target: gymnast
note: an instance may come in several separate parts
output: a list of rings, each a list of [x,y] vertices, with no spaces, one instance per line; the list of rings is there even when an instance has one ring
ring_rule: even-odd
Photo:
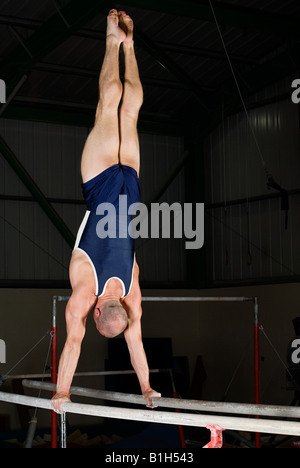
[[[62,413],[62,404],[70,399],[69,392],[80,354],[82,341],[85,334],[87,316],[92,310],[96,327],[100,334],[110,339],[123,332],[128,348],[132,365],[136,373],[147,408],[153,408],[152,398],[162,396],[151,388],[149,380],[149,369],[142,341],[141,322],[142,309],[141,304],[142,297],[139,282],[139,269],[135,258],[134,241],[130,236],[109,236],[100,238],[96,232],[99,219],[97,208],[102,203],[111,203],[117,206],[120,194],[126,195],[128,204],[139,202],[140,195],[139,184],[139,144],[137,130],[138,115],[144,97],[134,50],[133,31],[133,21],[125,12],[112,9],[107,16],[106,48],[99,79],[99,96],[94,125],[87,139],[83,150],[81,162],[82,188],[87,207],[85,215],[78,232],[71,258],[69,271],[72,293],[66,308],[67,337],[60,359],[58,371],[57,392],[51,401],[53,409],[58,413]],[[122,44],[125,60],[124,86],[120,80],[119,71],[119,51]],[[118,233],[128,226],[119,224]],[[121,218],[128,225],[129,217]]]

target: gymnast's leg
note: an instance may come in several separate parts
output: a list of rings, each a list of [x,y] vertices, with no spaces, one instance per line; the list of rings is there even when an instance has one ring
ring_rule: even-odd
[[[125,65],[124,86],[121,106],[119,114],[120,128],[120,144],[119,159],[121,164],[127,165],[133,167],[139,175],[140,159],[140,155],[139,142],[137,128],[138,115],[143,102],[143,89],[141,84],[137,62],[135,54],[133,36],[133,20],[122,10],[119,14],[119,25],[126,34],[126,38],[123,42],[122,46],[125,58]]]
[[[83,151],[81,163],[81,170],[83,182],[90,180],[109,167],[119,162],[119,126],[118,109],[122,94],[123,89],[119,74],[119,53],[120,45],[126,37],[124,32],[119,26],[119,18],[117,10],[114,9],[109,12],[107,19],[106,44],[106,49],[99,79],[99,99],[96,112],[95,123],[93,128],[88,137]]]

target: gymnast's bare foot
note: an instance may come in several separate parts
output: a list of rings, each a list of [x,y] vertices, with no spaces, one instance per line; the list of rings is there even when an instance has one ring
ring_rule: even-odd
[[[107,17],[107,28],[106,37],[112,38],[116,40],[118,43],[122,43],[126,38],[126,34],[119,24],[119,18],[118,11],[115,9],[111,9]]]
[[[124,11],[120,11],[118,12],[119,20],[119,25],[126,35],[126,37],[124,41],[123,42],[124,45],[128,45],[132,44],[133,38],[133,20]]]

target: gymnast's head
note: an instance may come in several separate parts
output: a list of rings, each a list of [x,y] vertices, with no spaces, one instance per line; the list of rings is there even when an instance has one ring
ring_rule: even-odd
[[[97,329],[102,336],[109,338],[113,338],[119,335],[124,332],[128,325],[128,318],[127,314],[125,310],[119,301],[115,300],[107,300],[100,305],[96,304],[94,311],[94,319]]]

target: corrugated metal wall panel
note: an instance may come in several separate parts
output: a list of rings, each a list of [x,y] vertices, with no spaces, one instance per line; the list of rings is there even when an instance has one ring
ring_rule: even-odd
[[[186,271],[184,241],[180,239],[148,239],[137,239],[137,258],[141,266],[141,280],[147,282],[155,281],[168,283],[186,281]],[[144,203],[151,201],[153,196],[161,186],[176,162],[182,156],[183,150],[183,142],[181,138],[156,135],[140,135],[141,159],[141,169],[140,173],[141,183],[141,201]],[[184,170],[182,170],[163,195],[159,198],[159,203],[165,202],[170,205],[175,202],[184,202],[185,194],[185,189]]]
[[[81,128],[72,128],[35,122],[17,121],[1,119],[0,126],[1,134],[9,146],[40,188],[46,197],[80,199],[81,195],[80,184],[80,155],[88,130]],[[7,201],[0,201],[2,217],[1,222],[4,241],[2,245],[5,266],[1,279],[36,280],[64,280],[68,278],[68,266],[70,254],[70,249],[64,240],[39,206],[35,202],[15,201]],[[27,197],[31,195],[5,160],[1,157],[1,195],[15,195]],[[62,216],[72,232],[76,233],[83,211],[83,207],[68,205]],[[69,212],[73,214],[67,216]]]
[[[19,280],[67,280],[71,250],[36,202],[24,201],[0,200],[0,279]],[[64,200],[69,199],[82,201],[80,166],[81,154],[88,130],[84,128],[33,122],[17,121],[0,119],[0,133],[25,168],[36,182],[46,197]],[[141,181],[142,201],[145,203],[149,201],[184,150],[181,138],[140,134],[141,154]],[[141,280],[148,282],[166,282],[185,280],[184,242],[176,240],[167,242],[163,240],[137,239],[137,256],[141,266]],[[0,195],[29,197],[31,195],[2,156],[0,162]],[[85,211],[84,204],[56,202],[52,204],[71,231],[76,235]],[[184,200],[184,170],[166,191],[161,200],[169,203]]]
[[[207,275],[210,281],[230,281],[287,277],[300,274],[300,257],[294,254],[299,252],[299,221],[300,199],[299,195],[289,195],[288,229],[285,229],[285,215],[281,208],[281,198],[263,198],[279,192],[267,188],[267,179],[263,164],[265,162],[269,171],[280,186],[286,190],[291,191],[300,189],[299,124],[298,107],[287,99],[249,111],[251,126],[258,143],[257,147],[244,112],[227,118],[223,124],[213,132],[205,143],[206,203],[206,246],[209,259]],[[232,203],[246,198],[246,203]],[[259,197],[258,201],[251,201],[251,197]]]

